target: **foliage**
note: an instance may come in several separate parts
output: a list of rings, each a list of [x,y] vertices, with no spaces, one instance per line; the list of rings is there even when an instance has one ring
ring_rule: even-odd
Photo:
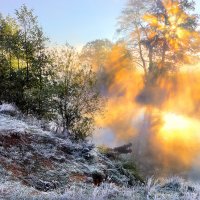
[[[100,100],[96,86],[96,79],[95,75],[88,66],[80,64],[77,53],[68,46],[67,50],[61,56],[53,51],[48,51],[46,44],[48,40],[44,35],[42,29],[38,24],[37,17],[34,15],[33,10],[29,10],[24,4],[19,10],[16,10],[16,18],[6,17],[0,16],[0,37],[1,41],[0,46],[0,102],[15,103],[18,108],[23,112],[27,114],[31,114],[41,118],[61,120],[58,125],[63,127],[63,131],[67,131],[74,134],[75,139],[84,139],[92,132],[93,126],[93,114],[98,111],[100,107]]]
[[[135,177],[137,177],[135,178],[143,183],[145,182],[143,178],[140,174],[136,165],[135,162],[129,160],[127,161],[122,160],[124,161],[122,161],[123,165],[123,168],[129,171],[131,174],[132,175]]]
[[[93,70],[98,71],[100,70],[101,71],[104,66],[105,66],[108,55],[108,54],[111,50],[113,46],[113,43],[107,39],[103,39],[105,40],[96,40],[89,42],[85,45],[83,46],[80,57],[83,62],[87,62],[88,63],[92,66]]]
[[[34,113],[38,115],[42,115],[42,101],[40,97],[42,92],[43,87],[42,86],[46,79],[46,75],[43,70],[49,61],[47,57],[44,54],[46,38],[44,36],[42,30],[39,26],[36,18],[33,14],[32,10],[28,10],[28,8],[23,5],[20,9],[16,11],[16,19],[9,17],[4,18],[1,16],[0,24],[1,28],[0,33],[2,41],[0,45],[1,53],[0,61],[1,75],[0,100],[8,102],[14,102],[20,109],[28,114],[30,113]],[[38,93],[34,93],[34,100],[33,98],[32,91],[38,88]]]
[[[70,45],[64,46],[66,47],[51,50],[52,59],[53,61],[52,65],[55,66],[53,70],[55,75],[52,80],[53,84],[53,90],[52,107],[55,111],[61,118],[61,126],[63,127],[63,131],[68,131],[68,133],[73,134],[74,139],[84,139],[92,133],[94,126],[94,114],[100,110],[101,100],[100,102],[99,94],[96,87],[96,77],[95,73],[91,70],[90,66],[80,64],[77,53],[75,51]]]

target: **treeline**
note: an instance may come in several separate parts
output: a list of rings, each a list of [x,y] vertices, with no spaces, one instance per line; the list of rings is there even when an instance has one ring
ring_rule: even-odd
[[[15,11],[15,17],[5,16],[0,15],[0,103],[4,102],[15,103],[18,108],[23,112],[29,115],[34,115],[38,117],[57,121],[58,126],[62,127],[62,132],[66,131],[76,139],[84,139],[92,132],[93,128],[94,119],[93,115],[100,109],[101,100],[96,85],[96,75],[87,64],[83,65],[80,61],[79,57],[74,48],[68,45],[62,48],[47,48],[48,39],[44,35],[42,28],[39,26],[36,15],[34,16],[33,11],[28,9],[24,4],[20,9]]]

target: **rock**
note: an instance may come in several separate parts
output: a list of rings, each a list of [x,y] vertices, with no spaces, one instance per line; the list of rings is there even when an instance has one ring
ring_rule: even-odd
[[[94,171],[92,174],[93,182],[95,186],[100,186],[103,181],[106,181],[107,177],[107,175],[99,171]]]

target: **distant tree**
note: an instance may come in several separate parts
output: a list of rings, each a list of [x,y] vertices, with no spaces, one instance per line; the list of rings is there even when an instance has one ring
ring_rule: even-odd
[[[105,40],[96,40],[89,42],[84,46],[83,47],[81,52],[81,56],[80,57],[82,62],[86,62],[92,66],[93,70],[97,71],[102,70],[103,66],[104,68],[105,63],[107,60],[108,53],[110,52],[113,46],[113,43],[107,39],[103,39]]]
[[[110,74],[109,74],[107,69],[106,68],[108,67],[107,64],[109,57],[114,45],[112,42],[107,39],[102,40],[99,39],[89,42],[84,46],[83,46],[80,57],[81,62],[91,66],[92,70],[96,72],[97,74],[97,84],[101,94],[105,95],[106,92],[110,81]]]

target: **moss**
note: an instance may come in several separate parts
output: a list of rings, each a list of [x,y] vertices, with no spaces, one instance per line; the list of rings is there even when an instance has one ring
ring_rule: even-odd
[[[117,160],[118,158],[118,157],[117,153],[113,152],[112,149],[105,146],[99,146],[98,149],[101,154],[112,160]]]
[[[98,149],[100,153],[106,155],[110,150],[111,149],[107,147],[102,145],[103,146],[99,146]]]
[[[140,182],[141,183],[145,183],[144,179],[140,174],[134,162],[132,161],[126,161],[128,162],[124,162],[122,165],[124,169],[125,169],[132,175],[136,178],[136,180]]]

